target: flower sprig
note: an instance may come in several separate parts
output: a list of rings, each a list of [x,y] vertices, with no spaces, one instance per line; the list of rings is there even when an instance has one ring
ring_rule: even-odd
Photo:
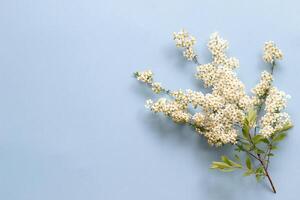
[[[237,58],[228,56],[226,51],[229,46],[229,42],[220,37],[218,33],[213,33],[208,43],[208,48],[212,55],[212,62],[205,64],[200,64],[198,60],[198,56],[193,48],[197,40],[186,31],[182,31],[172,34],[177,47],[183,49],[183,56],[188,60],[193,61],[197,66],[196,78],[202,81],[205,87],[211,88],[211,93],[204,94],[200,91],[194,91],[189,89],[172,91],[164,88],[159,82],[154,82],[153,74],[151,70],[140,72],[134,74],[137,79],[151,88],[153,92],[158,94],[165,93],[167,97],[162,97],[155,101],[151,99],[146,101],[146,107],[155,113],[162,113],[177,123],[190,125],[197,133],[204,136],[210,145],[217,147],[223,145],[230,144],[234,146],[233,159],[230,159],[226,156],[222,156],[220,161],[216,161],[212,162],[211,168],[226,172],[237,170],[244,170],[244,176],[254,175],[259,182],[262,178],[267,178],[274,193],[277,193],[269,172],[269,167],[270,159],[274,154],[279,142],[283,140],[286,136],[286,132],[293,126],[290,117],[284,110],[289,96],[276,88],[273,84],[273,74],[276,67],[276,62],[284,57],[281,51],[273,42],[266,42],[264,48],[263,57],[264,61],[270,65],[270,72],[264,70],[261,74],[261,80],[252,90],[250,96],[245,90],[245,86],[239,79],[234,70],[239,66],[239,62]],[[240,154],[245,152],[246,156],[244,159]],[[189,109],[191,106],[195,108],[194,112]]]

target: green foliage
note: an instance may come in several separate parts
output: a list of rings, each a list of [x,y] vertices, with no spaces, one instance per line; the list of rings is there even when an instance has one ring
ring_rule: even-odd
[[[257,168],[255,171],[255,176],[257,181],[259,182],[265,175],[264,170],[262,166],[258,167]]]
[[[256,154],[261,154],[265,153],[265,151],[257,147],[256,148],[255,146],[254,151]]]
[[[247,140],[251,139],[249,137],[249,133],[250,129],[247,119],[245,119],[243,124],[242,131],[243,137]]]
[[[267,139],[262,136],[263,135],[257,134],[259,135],[255,135],[252,139],[255,145],[256,144],[257,144],[261,142],[267,142],[263,139]]]
[[[252,108],[248,113],[246,119],[248,121],[248,125],[251,127],[253,127],[253,125],[255,125],[257,116],[257,112],[256,109]]]
[[[230,172],[235,170],[238,169],[242,168],[242,165],[238,164],[240,163],[235,162],[232,160],[228,159],[228,157],[224,156],[221,157],[222,162],[215,162],[217,161],[212,162],[211,169],[217,169],[224,172]]]
[[[287,135],[284,131],[283,133],[280,133],[275,136],[272,141],[275,142],[279,142],[283,140]]]
[[[256,132],[256,127],[257,113],[255,109],[251,109],[248,113],[242,125],[242,137],[240,137],[237,144],[235,144],[236,148],[235,149],[236,152],[243,152],[248,153],[244,163],[245,166],[243,167],[240,157],[236,154],[234,155],[236,162],[233,161],[224,156],[221,157],[221,162],[213,162],[211,168],[213,169],[217,169],[224,172],[229,172],[233,171],[237,169],[245,169],[244,176],[248,176],[252,175],[255,176],[256,180],[259,181],[266,177],[266,173],[265,171],[269,162],[270,157],[275,155],[271,152],[277,149],[277,143],[283,140],[286,136],[286,131],[293,127],[291,126],[293,125],[287,124],[281,129],[275,132],[270,138],[266,138]],[[255,129],[253,135],[251,135],[251,129]],[[253,164],[251,159],[253,156]]]
[[[251,170],[252,169],[252,165],[250,157],[247,157],[245,162],[248,169]]]

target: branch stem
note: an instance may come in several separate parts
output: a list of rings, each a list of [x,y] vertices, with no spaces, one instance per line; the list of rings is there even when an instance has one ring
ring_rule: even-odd
[[[265,174],[269,181],[272,188],[273,193],[276,193],[276,190],[273,182],[270,175],[269,174],[268,170],[266,166],[260,156],[259,154],[259,161],[261,164],[264,170]]]

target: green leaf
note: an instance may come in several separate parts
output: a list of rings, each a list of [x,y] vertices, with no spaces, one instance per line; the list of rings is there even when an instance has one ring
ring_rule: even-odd
[[[252,108],[253,109],[250,109],[249,113],[248,111],[247,120],[250,127],[251,127],[255,124],[257,116],[257,114],[256,109]]]
[[[258,134],[259,135],[256,135],[252,138],[254,143],[257,144],[261,142],[263,142],[264,138],[265,139],[262,135]]]
[[[261,154],[265,153],[265,151],[256,147],[254,150],[256,152],[254,153]]]
[[[213,168],[223,169],[234,168],[242,168],[242,165],[239,164],[229,159],[227,158],[229,157],[223,156],[222,155],[221,160],[224,162],[213,162],[212,167]]]
[[[250,138],[249,137],[249,133],[250,129],[247,119],[245,119],[243,125],[242,132],[245,139],[249,140]]]
[[[270,142],[267,138],[263,138],[262,140],[261,138],[261,141],[267,144],[270,144]]]
[[[249,144],[244,144],[243,146],[243,150],[244,149],[248,151],[250,151],[252,146]]]
[[[237,169],[233,168],[230,168],[228,169],[220,169],[220,171],[225,172],[231,172]]]
[[[273,153],[269,153],[268,156],[271,157],[275,155]]]
[[[212,162],[211,168],[214,169],[222,169],[231,168],[231,166],[223,162]]]
[[[255,170],[256,175],[257,174],[264,174],[264,170],[262,166],[261,166],[259,167]]]
[[[246,165],[249,170],[253,169],[252,168],[251,159],[248,157],[247,156],[245,163],[246,161]]]
[[[232,164],[229,159],[225,156],[222,156],[221,159],[223,162],[231,166],[232,166]]]
[[[261,175],[257,174],[256,175],[256,181],[259,182],[260,182],[260,181],[262,177]]]
[[[287,135],[286,133],[282,133],[277,135],[273,138],[273,142],[278,142],[283,140]]]

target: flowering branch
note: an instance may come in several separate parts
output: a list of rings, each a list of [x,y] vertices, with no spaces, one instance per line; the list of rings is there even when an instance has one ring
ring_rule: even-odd
[[[193,47],[197,40],[186,31],[183,30],[173,34],[176,46],[183,49],[183,55],[187,60],[192,61],[197,65],[197,69],[196,78],[203,82],[205,87],[209,87],[213,92],[204,94],[200,91],[182,90],[173,91],[163,88],[160,83],[153,81],[153,73],[149,70],[142,72],[135,72],[135,77],[153,90],[153,92],[158,94],[162,93],[166,94],[171,98],[160,98],[155,101],[151,100],[147,100],[146,107],[155,113],[162,113],[177,123],[190,125],[194,128],[196,132],[204,136],[207,140],[209,144],[216,147],[228,144],[235,146],[234,161],[225,156],[221,156],[221,161],[212,162],[211,168],[227,172],[239,169],[245,170],[244,176],[255,175],[257,182],[263,178],[267,178],[271,186],[273,192],[277,193],[268,170],[270,158],[275,155],[271,152],[277,148],[277,144],[286,137],[286,131],[292,127],[292,123],[288,114],[283,111],[286,106],[288,95],[273,86],[273,74],[276,60],[282,59],[283,55],[280,49],[272,42],[266,42],[264,48],[264,53],[263,57],[264,61],[271,64],[271,73],[264,71],[261,74],[261,80],[252,90],[252,96],[246,93],[244,84],[239,80],[234,70],[239,66],[239,62],[237,58],[227,56],[226,51],[228,47],[228,42],[222,38],[216,32],[212,34],[208,43],[208,48],[212,55],[212,63],[200,64],[196,53]],[[248,155],[243,163],[238,152],[243,152]],[[195,110],[188,109],[189,105],[193,106]],[[200,107],[200,111],[196,108]]]

